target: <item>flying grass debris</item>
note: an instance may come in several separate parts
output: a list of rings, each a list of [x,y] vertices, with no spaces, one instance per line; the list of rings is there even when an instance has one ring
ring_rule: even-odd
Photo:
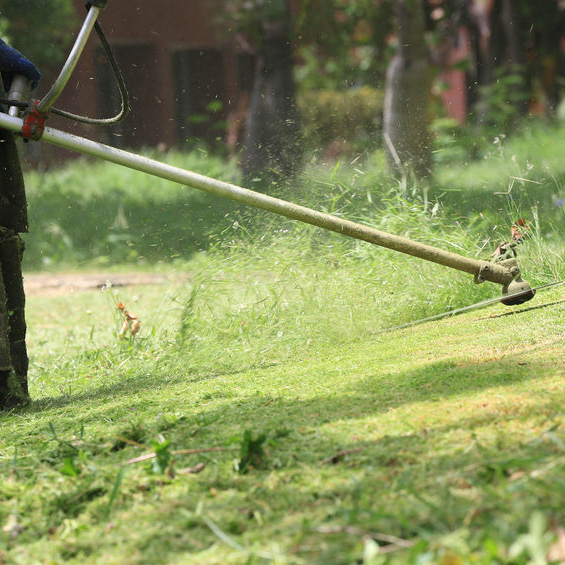
[[[120,331],[118,335],[120,339],[124,339],[125,335],[129,330],[132,336],[136,335],[140,329],[141,323],[137,315],[127,310],[126,309],[124,304],[120,302],[118,305],[118,309],[122,311],[124,315],[125,319],[123,323]]]
[[[523,243],[527,237],[531,237],[530,227],[523,218],[519,218],[511,227],[511,240],[508,242],[501,243],[497,248],[493,254],[493,258],[500,260],[505,258],[516,257],[516,252],[514,248],[518,245]]]

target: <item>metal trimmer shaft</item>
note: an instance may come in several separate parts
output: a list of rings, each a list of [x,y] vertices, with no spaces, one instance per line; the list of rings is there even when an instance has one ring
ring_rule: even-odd
[[[509,264],[488,262],[469,258],[405,238],[380,231],[376,229],[244,188],[189,171],[55,129],[46,127],[41,139],[53,145],[114,163],[180,184],[185,185],[210,193],[325,229],[436,263],[474,275],[476,282],[489,281],[503,285],[503,295],[520,292],[519,303],[523,302],[533,297],[533,292],[528,293],[530,286],[527,282],[520,279],[520,273],[514,259]],[[0,126],[15,132],[20,132],[23,124],[21,119],[0,112]],[[503,301],[508,304],[514,303],[510,297]]]

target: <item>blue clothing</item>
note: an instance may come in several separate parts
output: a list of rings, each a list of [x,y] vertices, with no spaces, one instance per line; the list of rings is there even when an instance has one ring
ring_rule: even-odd
[[[31,81],[31,89],[36,88],[41,78],[41,74],[37,67],[32,62],[27,59],[17,50],[7,45],[4,41],[0,39],[0,70],[4,84],[5,89],[8,93],[10,89],[12,77],[15,75],[23,75]]]

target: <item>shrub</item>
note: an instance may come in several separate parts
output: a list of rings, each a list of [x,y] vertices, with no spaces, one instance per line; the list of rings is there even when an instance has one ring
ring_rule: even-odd
[[[374,149],[381,145],[382,117],[384,102],[384,91],[366,86],[358,88],[352,88],[338,91],[322,90],[315,90],[307,91],[299,95],[298,103],[302,118],[304,139],[307,149],[329,153],[331,157],[337,154],[361,152]]]
[[[434,141],[434,162],[439,165],[445,166],[451,163],[460,163],[475,157],[478,150],[478,143],[476,139],[471,136],[469,129],[462,126],[454,118],[438,118],[432,122],[430,130]]]
[[[522,117],[526,114],[529,93],[525,83],[523,68],[519,65],[505,65],[495,70],[493,83],[480,87],[480,98],[473,110],[480,125],[490,127],[497,133],[508,133],[518,128]]]

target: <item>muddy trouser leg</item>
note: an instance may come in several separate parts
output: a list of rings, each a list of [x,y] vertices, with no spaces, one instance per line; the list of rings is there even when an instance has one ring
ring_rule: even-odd
[[[28,386],[27,382],[28,360],[25,338],[26,334],[25,311],[25,297],[21,267],[24,245],[20,237],[10,230],[0,228],[0,405],[20,403],[28,398]]]
[[[0,129],[0,409],[29,401],[27,380],[28,360],[25,341],[26,327],[24,313],[25,299],[21,269],[21,262],[24,246],[18,234],[26,233],[28,229],[27,209],[24,180],[20,164],[18,151],[14,135],[6,130]]]
[[[9,336],[9,325],[7,307],[7,301],[4,287],[3,280],[0,280],[0,399],[1,403],[0,406],[4,406],[10,394],[9,389],[9,379],[12,373],[12,367]],[[0,279],[2,278],[0,270]]]

